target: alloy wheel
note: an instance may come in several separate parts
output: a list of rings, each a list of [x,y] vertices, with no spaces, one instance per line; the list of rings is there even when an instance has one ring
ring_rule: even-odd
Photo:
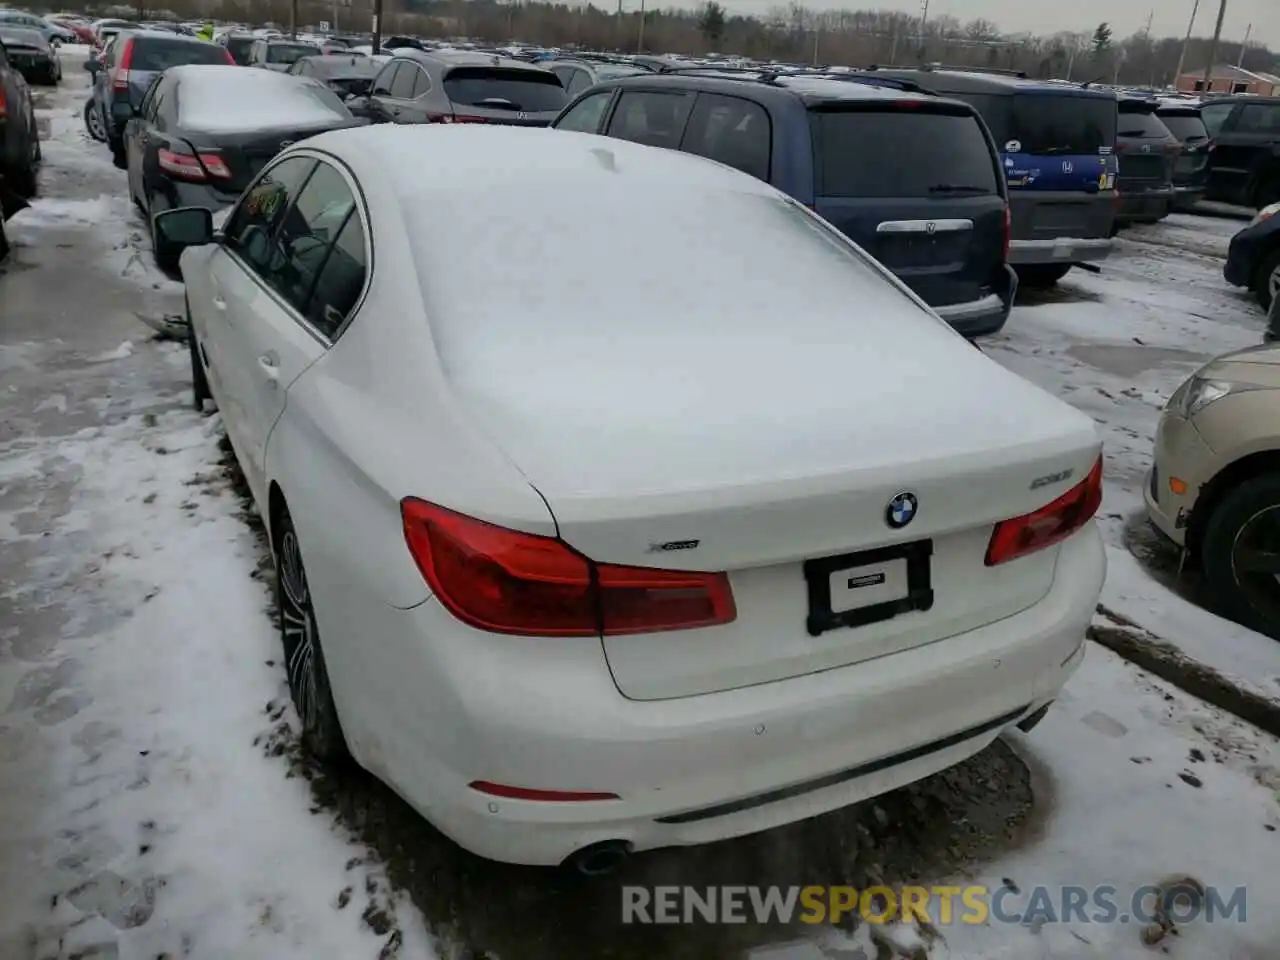
[[[1273,270],[1268,280],[1268,289],[1273,299],[1280,295],[1280,263]]]
[[[90,109],[86,113],[86,121],[91,137],[100,142],[105,140],[105,132],[101,116],[97,110]]]
[[[288,528],[282,537],[279,556],[280,570],[280,610],[288,681],[304,731],[314,729],[319,721],[316,668],[315,619],[299,546],[294,531]]]
[[[1257,512],[1240,527],[1232,546],[1231,563],[1236,582],[1248,603],[1257,613],[1271,622],[1280,622],[1280,504]]]

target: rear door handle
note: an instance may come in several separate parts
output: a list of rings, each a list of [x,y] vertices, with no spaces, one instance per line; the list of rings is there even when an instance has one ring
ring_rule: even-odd
[[[274,352],[270,351],[258,358],[258,364],[268,382],[274,385],[278,383],[280,374],[278,357]]]
[[[215,294],[212,299],[212,302],[215,308],[220,311],[225,311],[227,308],[227,302],[220,296]]]

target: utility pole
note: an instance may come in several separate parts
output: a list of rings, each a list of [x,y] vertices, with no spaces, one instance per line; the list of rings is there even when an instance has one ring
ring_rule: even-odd
[[[615,49],[621,50],[622,26],[623,0],[618,0],[615,27]]]
[[[814,28],[814,38],[812,60],[812,65],[816,67],[819,62],[819,50],[822,27],[822,13],[815,13]]]
[[[298,8],[298,0],[291,0],[290,5],[290,38],[296,40],[297,36]]]
[[[1236,66],[1241,69],[1243,61],[1248,45],[1251,34],[1252,25],[1250,22],[1247,27],[1244,39],[1242,43]]]
[[[638,30],[637,47],[636,53],[643,53],[645,18],[645,0],[641,0],[640,7],[640,17]]]
[[[1200,0],[1194,0],[1193,8],[1184,39],[1176,69],[1173,82],[1176,89],[1185,65],[1185,60],[1194,24],[1198,11]]]
[[[381,32],[383,8],[383,0],[373,0],[372,25],[372,41],[371,46],[374,55],[378,55],[381,51]]]
[[[929,4],[929,0],[922,0],[922,11],[919,23],[918,50],[922,52],[922,57],[925,50],[925,33]]]
[[[1205,70],[1203,89],[1206,94],[1210,92],[1212,73],[1218,50],[1228,0],[1220,0],[1220,4],[1214,32],[1211,43],[1208,60]]]

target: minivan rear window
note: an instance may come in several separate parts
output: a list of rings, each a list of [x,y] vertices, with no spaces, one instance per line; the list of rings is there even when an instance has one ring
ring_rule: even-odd
[[[134,37],[130,69],[147,72],[161,72],[173,66],[188,64],[227,64],[227,55],[223,48],[210,44],[182,40],[151,37]]]
[[[307,44],[288,44],[272,43],[267,46],[266,62],[276,64],[291,64],[304,57],[320,55],[320,51],[317,47]]]
[[[1167,139],[1170,131],[1161,120],[1152,110],[1120,104],[1119,110],[1117,136],[1125,138]]]
[[[975,116],[922,110],[843,110],[819,109],[810,112],[816,164],[816,195],[823,197],[912,197],[999,194],[997,170],[990,146]]]
[[[1198,112],[1189,110],[1177,112],[1160,111],[1158,115],[1160,119],[1173,135],[1183,141],[1205,140],[1209,137],[1207,129]]]
[[[255,41],[254,36],[234,36],[227,38],[226,48],[236,62],[241,65],[247,65],[249,52]]]
[[[1051,94],[1020,92],[1013,95],[1007,139],[1018,141],[1021,147],[1020,153],[1038,155],[1097,155],[1101,148],[1112,148],[1116,134],[1117,102],[1110,98],[1055,93]]]
[[[451,102],[471,106],[488,107],[526,112],[557,112],[566,105],[567,99],[559,78],[549,71],[512,69],[497,67],[459,67],[447,72],[443,82],[445,91]]]

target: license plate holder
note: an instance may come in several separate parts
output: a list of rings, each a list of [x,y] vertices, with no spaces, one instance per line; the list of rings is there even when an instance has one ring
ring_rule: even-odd
[[[803,569],[808,595],[807,631],[813,638],[833,629],[862,626],[890,619],[904,613],[931,609],[934,599],[931,583],[930,559],[932,554],[932,540],[922,540],[907,543],[804,561]],[[836,574],[849,575],[851,590],[866,587],[874,589],[891,583],[905,565],[905,589],[900,595],[845,609],[833,610],[832,580]]]

